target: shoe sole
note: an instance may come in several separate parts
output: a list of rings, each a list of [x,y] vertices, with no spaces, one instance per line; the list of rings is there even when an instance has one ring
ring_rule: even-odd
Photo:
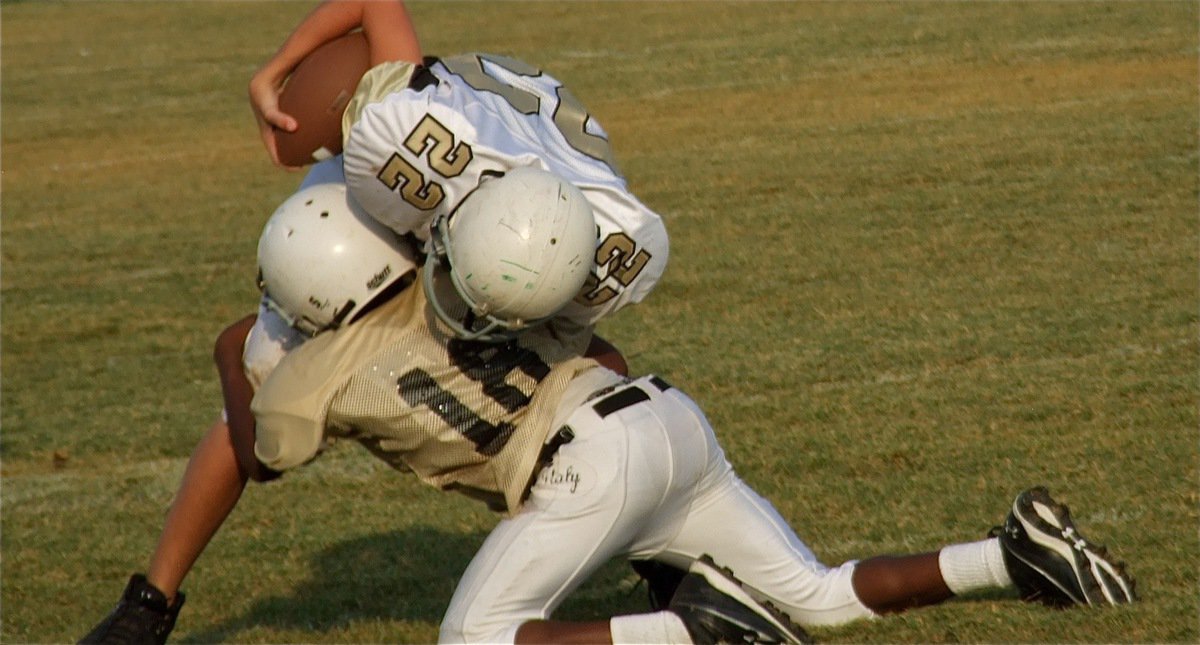
[[[1038,487],[1022,493],[1014,501],[1012,512],[1032,542],[1060,556],[1070,565],[1078,585],[1076,589],[1064,588],[1054,576],[1026,558],[1014,553],[1027,565],[1036,570],[1078,604],[1126,604],[1136,598],[1134,581],[1126,575],[1123,564],[1108,560],[1105,547],[1095,545],[1084,538],[1075,527],[1067,507],[1054,501],[1045,488]]]
[[[793,621],[783,612],[769,602],[757,600],[746,591],[743,584],[730,569],[717,565],[709,555],[702,555],[698,560],[694,561],[688,572],[700,575],[715,589],[733,598],[771,624],[777,630],[788,638],[786,642],[792,645],[802,645],[815,642],[807,632]]]

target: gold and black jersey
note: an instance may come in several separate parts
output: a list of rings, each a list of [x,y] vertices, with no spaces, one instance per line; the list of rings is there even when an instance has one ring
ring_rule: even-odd
[[[352,438],[397,469],[413,472],[425,482],[444,489],[454,489],[490,500],[495,507],[517,510],[564,392],[578,374],[598,367],[593,360],[580,358],[590,339],[590,329],[538,328],[504,344],[464,341],[453,336],[433,314],[419,285],[401,293],[351,325],[315,337],[290,353],[269,377],[252,402],[257,421],[256,455],[267,467],[282,471],[311,461],[330,439]]]

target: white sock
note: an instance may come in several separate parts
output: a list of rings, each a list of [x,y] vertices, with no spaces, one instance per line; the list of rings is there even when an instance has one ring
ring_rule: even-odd
[[[1001,547],[998,538],[991,538],[983,541],[947,546],[939,552],[939,566],[946,585],[954,594],[959,595],[979,590],[999,588],[1011,588],[1013,584],[1004,564]]]
[[[677,615],[669,611],[661,611],[653,613],[616,616],[610,619],[610,632],[614,645],[637,644],[688,644],[692,642],[685,625]]]

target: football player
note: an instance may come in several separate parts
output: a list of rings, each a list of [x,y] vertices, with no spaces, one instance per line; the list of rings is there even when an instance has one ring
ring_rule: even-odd
[[[829,567],[821,563],[766,501],[736,477],[702,412],[688,396],[655,375],[631,380],[578,355],[587,337],[561,331],[552,312],[565,305],[587,277],[577,261],[590,250],[581,232],[595,226],[584,198],[569,182],[530,169],[487,180],[450,217],[439,217],[431,227],[421,285],[384,292],[354,310],[355,321],[320,333],[287,354],[253,399],[257,428],[232,442],[241,459],[256,462],[254,477],[265,478],[309,462],[331,441],[350,436],[383,459],[433,485],[483,499],[505,515],[467,568],[442,622],[440,640],[451,642],[791,642],[807,638],[794,623],[832,625],[942,601],[956,594],[1015,587],[1024,598],[1056,605],[1122,604],[1134,600],[1133,582],[1103,552],[1081,536],[1065,509],[1038,487],[1017,495],[1002,529],[987,539],[909,556],[880,556]],[[619,556],[661,562],[688,571],[660,611],[586,623],[557,622],[551,616],[562,599],[608,559]],[[265,293],[287,319],[321,322],[306,294],[323,292],[324,235],[270,235],[288,215],[276,213],[260,247]],[[172,611],[144,601],[154,590],[132,585],[118,613],[133,621],[158,615],[173,624]],[[366,222],[342,211],[354,210],[343,194],[320,207],[325,221]],[[399,249],[388,266],[407,266]],[[331,299],[354,302],[354,289]],[[294,223],[306,227],[321,218],[299,218]]]
[[[259,426],[254,453],[270,470],[284,470],[308,462],[330,436],[350,436],[434,485],[485,498],[506,514],[468,567],[443,620],[440,639],[447,642],[677,642],[706,637],[675,604],[681,597],[677,590],[664,612],[615,618],[587,625],[549,621],[558,602],[613,556],[657,560],[747,593],[720,618],[744,627],[754,619],[765,621],[744,635],[724,630],[716,639],[804,638],[786,619],[809,625],[832,625],[946,599],[955,593],[1016,586],[1026,595],[1060,603],[1125,603],[1133,599],[1133,586],[1122,570],[1077,533],[1066,511],[1039,488],[1019,495],[1003,532],[994,538],[912,556],[870,558],[830,568],[822,565],[769,504],[736,478],[702,412],[690,398],[657,376],[627,379],[578,356],[579,341],[557,332],[551,313],[566,305],[586,277],[572,261],[588,253],[586,231],[594,225],[582,197],[566,180],[544,173],[514,171],[483,184],[452,214],[433,221],[421,288],[401,294],[358,323],[308,342],[282,362],[253,401]],[[547,193],[560,196],[539,202],[531,184],[554,183]],[[763,599],[784,612],[780,615],[751,599]],[[721,575],[712,562],[733,572]]]
[[[372,64],[343,111],[341,126],[345,150],[341,158],[351,195],[374,217],[397,232],[425,239],[431,221],[452,211],[487,175],[522,167],[540,167],[567,179],[581,189],[594,210],[597,228],[593,262],[584,289],[557,315],[583,325],[592,325],[604,315],[645,298],[662,275],[668,259],[668,238],[662,219],[629,192],[604,130],[566,86],[539,68],[507,57],[479,54],[421,59],[416,35],[400,1],[323,2],[299,24],[277,52],[253,75],[249,94],[266,147],[277,164],[276,132],[300,127],[294,118],[279,111],[278,98],[292,69],[319,46],[361,26],[367,37]]]
[[[249,415],[249,395],[282,357],[316,333],[334,328],[335,317],[349,325],[381,303],[395,301],[416,276],[415,258],[406,243],[362,212],[340,184],[317,180],[281,205],[260,238],[260,279],[268,306],[262,313],[272,324],[252,327],[254,316],[237,322],[220,335],[215,354],[229,412],[228,423],[216,423],[194,452],[147,574],[133,575],[117,607],[81,641],[87,643],[166,642],[185,599],[177,586],[239,498],[248,477],[262,481],[278,475],[255,457],[254,421]],[[533,196],[554,207],[564,196],[576,216],[530,220],[524,232],[542,232],[540,253],[563,249],[553,270],[576,276],[570,287],[576,290],[586,275],[594,224],[588,207],[578,192],[556,179],[548,183],[540,172],[517,169],[508,181],[520,180],[517,191],[527,203]],[[574,325],[559,326],[541,319],[556,312],[562,281],[544,289],[531,289],[529,283],[510,282],[514,256],[506,254],[504,283],[520,285],[509,304],[519,304],[526,319],[519,325],[556,329],[545,346],[556,358],[577,357],[584,346],[600,363],[622,372],[625,363],[615,349]],[[712,610],[714,602],[722,603],[726,612],[745,600],[718,569],[710,568],[684,578],[674,611],[693,617]],[[485,498],[498,510],[508,504],[492,473],[505,473],[506,461],[495,455],[484,469],[477,458],[451,468],[444,486]],[[788,621],[761,607],[740,619],[761,630],[785,629]],[[243,343],[252,329],[270,338],[258,345],[274,349],[254,357],[243,355]],[[482,317],[476,329],[458,326],[461,333],[479,340],[497,333],[494,319]],[[477,373],[449,358],[440,375]],[[447,349],[419,343],[411,348],[432,356],[447,355]],[[491,382],[484,390],[504,398],[504,386]],[[459,266],[479,265],[479,258],[458,256]],[[248,425],[250,434],[230,436],[230,428]],[[711,629],[715,616],[693,626],[696,630]],[[502,446],[510,437],[503,433],[492,444]],[[420,361],[404,358],[396,364],[423,365]],[[484,473],[482,484],[474,485],[477,470]],[[448,450],[445,455],[456,459],[462,450]],[[478,389],[477,375],[466,380]],[[249,447],[235,454],[233,446]],[[471,440],[481,440],[481,428]],[[535,370],[536,357],[527,367]]]

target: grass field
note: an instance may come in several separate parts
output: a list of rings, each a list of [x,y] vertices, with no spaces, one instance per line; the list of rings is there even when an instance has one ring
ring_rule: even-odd
[[[826,562],[981,538],[1020,489],[1040,482],[1071,506],[1082,529],[1128,560],[1143,602],[1116,610],[1052,611],[995,594],[813,634],[828,642],[1197,642],[1200,638],[1200,503],[1198,401],[1198,4],[1194,2],[702,3],[417,2],[411,8],[428,53],[490,50],[545,66],[566,82],[607,128],[634,191],[665,217],[672,239],[672,264],[654,296],[601,328],[626,352],[635,371],[662,373],[702,402],[741,475],[770,499]],[[111,608],[131,571],[143,570],[191,448],[218,411],[219,390],[208,358],[217,331],[256,305],[254,251],[262,223],[299,180],[268,164],[244,96],[247,79],[312,5],[305,2],[6,2],[2,17],[3,321],[1,642],[73,642]],[[483,508],[393,473],[356,448],[344,448],[275,484],[253,487],[183,586],[190,596],[174,636],[178,642],[431,642],[458,575],[494,521]],[[642,591],[616,562],[567,602],[562,617],[583,618],[642,609]]]

